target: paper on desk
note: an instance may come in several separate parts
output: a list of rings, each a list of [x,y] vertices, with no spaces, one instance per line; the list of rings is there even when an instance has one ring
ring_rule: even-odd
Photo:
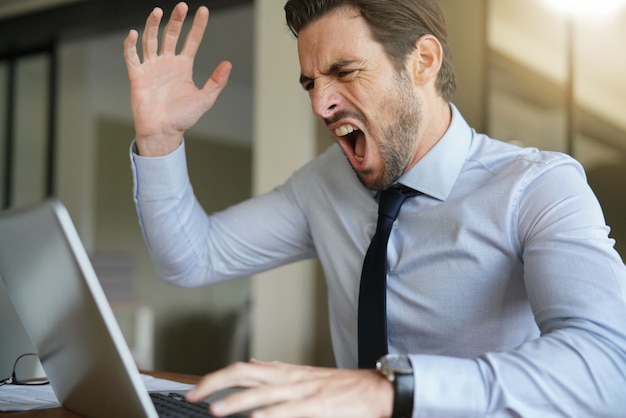
[[[194,387],[194,385],[182,383],[170,380],[158,378],[148,375],[143,375],[142,373],[142,377],[147,390],[150,391],[185,391],[190,389]]]
[[[7,385],[0,386],[0,411],[4,412],[11,411],[19,411],[57,407],[61,406],[49,385],[35,386]]]
[[[32,386],[8,385],[0,386],[0,412],[19,411],[59,407],[60,405],[50,385]],[[145,386],[148,391],[173,391],[188,390],[194,386],[169,380],[156,378],[148,375],[142,375]]]

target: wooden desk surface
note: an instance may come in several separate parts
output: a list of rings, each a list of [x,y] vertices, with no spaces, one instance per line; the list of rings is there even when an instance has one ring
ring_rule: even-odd
[[[72,412],[61,407],[53,408],[14,412],[0,412],[0,417],[13,418],[81,418],[80,416]],[[141,372],[158,378],[165,379],[188,384],[196,384],[201,377],[196,376],[167,372]]]

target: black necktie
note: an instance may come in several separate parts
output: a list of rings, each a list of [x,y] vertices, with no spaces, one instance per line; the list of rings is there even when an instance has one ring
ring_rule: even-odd
[[[395,185],[381,192],[379,196],[379,205],[377,227],[364,259],[360,285],[358,316],[358,358],[359,368],[374,368],[378,359],[387,353],[386,306],[387,245],[392,226],[399,212],[401,206],[408,197],[418,195],[417,191],[401,185]]]

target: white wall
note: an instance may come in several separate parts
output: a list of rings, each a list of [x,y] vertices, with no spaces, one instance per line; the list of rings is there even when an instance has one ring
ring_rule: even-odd
[[[316,124],[310,109],[309,99],[297,82],[300,72],[296,49],[296,41],[290,34],[284,22],[283,2],[272,0],[257,0],[255,4],[256,19],[255,59],[254,166],[254,189],[256,193],[264,192],[285,181],[290,174],[314,156],[316,148]],[[252,356],[267,360],[276,359],[294,363],[311,364],[313,358],[315,303],[315,270],[313,262],[300,262],[259,275],[252,281],[252,295],[254,306]]]

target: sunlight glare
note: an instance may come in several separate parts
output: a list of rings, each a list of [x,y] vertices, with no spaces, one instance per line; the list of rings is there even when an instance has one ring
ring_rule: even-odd
[[[594,16],[601,17],[610,16],[620,11],[626,7],[626,0],[543,0],[549,8],[560,14],[568,16],[577,17]]]

